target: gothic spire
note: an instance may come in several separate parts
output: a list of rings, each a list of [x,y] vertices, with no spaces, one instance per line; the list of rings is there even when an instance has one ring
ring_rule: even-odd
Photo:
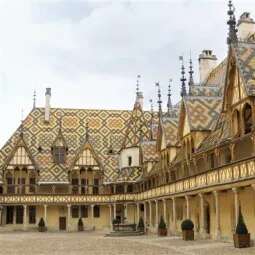
[[[193,66],[191,54],[190,52],[190,58],[189,65],[190,63],[189,68],[189,83],[188,81],[189,89],[189,94],[191,94],[191,88],[194,84],[193,73],[194,73],[193,68]]]
[[[153,113],[153,103],[152,99],[150,99],[151,107],[151,117],[150,126],[151,132],[150,137],[151,135],[151,141],[153,138],[153,116],[154,118]]]
[[[183,53],[182,56],[178,57],[180,58],[178,59],[182,61],[181,74],[182,75],[180,80],[182,83],[181,91],[181,95],[182,97],[187,95],[186,88],[186,84],[185,71],[184,62]]]
[[[33,100],[33,109],[37,108],[36,107],[36,91],[34,91]]]
[[[159,116],[161,116],[162,112],[162,104],[161,106],[162,102],[161,97],[161,92],[159,82],[156,82],[155,84],[158,88],[158,101],[157,102],[159,106]]]
[[[136,100],[139,100],[140,88],[140,80],[138,80],[142,77],[139,75],[137,75],[137,79],[136,90]]]
[[[20,129],[20,137],[23,138],[24,130],[24,116],[23,115],[24,113],[22,108],[21,124]]]
[[[167,96],[168,95],[167,110],[169,116],[170,112],[172,109],[171,94],[171,85],[172,79],[169,79],[168,92]]]
[[[239,42],[238,41],[237,34],[236,24],[235,13],[234,15],[235,9],[233,5],[232,0],[229,0],[228,7],[229,5],[229,9],[227,13],[229,17],[229,20],[227,22],[229,29],[227,41],[228,44],[235,43]]]

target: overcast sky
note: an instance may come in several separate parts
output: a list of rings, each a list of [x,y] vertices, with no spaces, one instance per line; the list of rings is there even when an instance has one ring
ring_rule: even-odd
[[[128,1],[43,0],[0,0],[0,112],[1,116],[0,129],[0,148],[4,144],[20,124],[22,108],[25,116],[31,111],[33,103],[32,99],[34,89],[37,93],[37,107],[44,107],[46,86],[52,88],[51,107],[111,109],[132,109],[135,98],[136,75],[141,74],[141,90],[144,94],[144,108],[149,110],[149,99],[154,98],[154,108],[156,108],[156,93],[155,81],[159,81],[162,89],[164,107],[166,108],[167,87],[169,78],[173,79],[172,86],[173,102],[177,102],[180,98],[180,63],[178,57],[183,51],[187,69],[190,50],[193,57],[196,81],[198,82],[198,55],[205,49],[212,49],[217,56],[219,62],[226,56],[227,50],[226,40],[227,34],[227,0],[208,0]],[[251,12],[255,17],[255,0],[234,0],[237,18],[245,11]]]

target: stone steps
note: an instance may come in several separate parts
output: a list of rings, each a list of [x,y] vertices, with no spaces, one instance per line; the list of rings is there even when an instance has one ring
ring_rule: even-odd
[[[132,231],[115,231],[113,232],[109,232],[111,233],[104,235],[107,237],[114,237],[129,236],[139,236],[144,235],[144,232]]]

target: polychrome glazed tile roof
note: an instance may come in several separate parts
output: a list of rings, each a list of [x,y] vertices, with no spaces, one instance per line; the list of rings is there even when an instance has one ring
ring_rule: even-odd
[[[215,85],[196,85],[192,86],[190,90],[191,90],[191,95],[194,96],[200,96],[217,97],[222,95],[223,93],[223,86]]]
[[[249,95],[255,95],[255,44],[242,43],[238,43],[237,46],[232,46],[232,48],[233,48],[238,61],[237,62],[245,83],[246,89]]]
[[[194,130],[211,130],[217,118],[220,113],[222,105],[222,98],[220,97],[199,97],[188,96],[184,97],[184,103],[191,131]]]
[[[179,120],[178,118],[164,117],[163,116],[162,121],[161,119],[163,134],[164,132],[165,142],[166,146],[177,146],[179,143],[177,139],[178,124]]]
[[[108,155],[108,150],[111,143],[114,152],[118,152],[122,147],[124,138],[127,133],[127,128],[130,124],[133,111],[123,110],[97,110],[75,109],[57,109],[52,108],[50,112],[50,122],[45,124],[44,117],[44,108],[35,108],[24,121],[24,139],[28,147],[33,158],[37,165],[40,172],[39,182],[69,182],[68,172],[73,161],[78,151],[85,142],[86,130],[85,126],[88,121],[89,128],[89,140],[102,166],[104,173],[104,181],[112,181],[117,178],[118,174],[116,170],[118,169],[118,159],[116,155]],[[60,127],[60,118],[62,121],[61,128],[63,137],[68,147],[68,152],[66,160],[66,164],[55,165],[53,163],[51,147],[59,133]],[[2,174],[1,170],[6,160],[13,150],[19,138],[19,131],[18,129],[0,151],[0,173]],[[145,124],[149,122],[151,116],[149,112],[144,112],[140,118],[140,124]],[[148,128],[144,127],[144,134],[148,135]],[[42,149],[41,153],[38,150],[40,145]],[[138,176],[135,172],[133,176]]]
[[[115,177],[113,181],[114,183],[123,182],[134,182],[139,180],[142,174],[142,168],[140,167],[126,167],[128,168],[124,168],[120,170],[119,171],[119,172],[116,177]]]
[[[159,161],[159,156],[157,152],[156,151],[156,141],[146,141],[141,143],[142,154],[143,158],[143,162],[154,161]]]

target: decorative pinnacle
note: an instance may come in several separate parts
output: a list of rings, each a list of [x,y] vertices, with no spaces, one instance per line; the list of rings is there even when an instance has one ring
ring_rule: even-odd
[[[36,91],[34,91],[33,100],[33,109],[37,108],[36,107]]]
[[[140,91],[139,87],[140,83],[139,85],[139,79],[142,77],[139,75],[137,75],[137,79],[136,90],[136,98],[138,101],[139,97],[139,92],[140,94],[139,89]]]
[[[20,137],[23,137],[24,129],[24,113],[22,108],[21,120],[20,133]]]
[[[89,131],[88,120],[86,123],[86,140],[90,139],[89,138]]]
[[[155,84],[158,88],[158,101],[157,102],[159,106],[159,115],[161,115],[162,111],[162,105],[161,107],[162,102],[161,97],[161,92],[159,82],[156,82]]]
[[[189,89],[189,94],[191,94],[191,88],[194,84],[193,73],[194,73],[193,68],[193,66],[191,54],[190,52],[190,58],[189,65],[190,63],[189,68],[189,83],[188,81]]]
[[[234,12],[235,12],[235,9],[233,5],[232,0],[229,0],[228,7],[229,5],[229,9],[227,13],[229,16],[229,21],[228,19],[227,23],[229,27],[229,31],[227,41],[228,44],[235,43],[239,42],[238,41],[237,34],[238,29],[237,31],[236,27],[236,20]]]
[[[150,136],[152,141],[153,137],[153,102],[151,98],[149,102],[151,103],[151,114],[150,129],[151,129]]]
[[[168,91],[168,95],[167,93],[168,97],[167,110],[168,114],[170,114],[170,112],[172,109],[171,94],[171,85],[172,79],[169,79]]]
[[[185,72],[184,62],[183,53],[182,56],[178,57],[180,58],[178,59],[182,61],[181,74],[182,76],[180,80],[182,83],[181,91],[181,95],[182,97],[187,95],[186,89],[186,85],[185,81],[186,83]]]

